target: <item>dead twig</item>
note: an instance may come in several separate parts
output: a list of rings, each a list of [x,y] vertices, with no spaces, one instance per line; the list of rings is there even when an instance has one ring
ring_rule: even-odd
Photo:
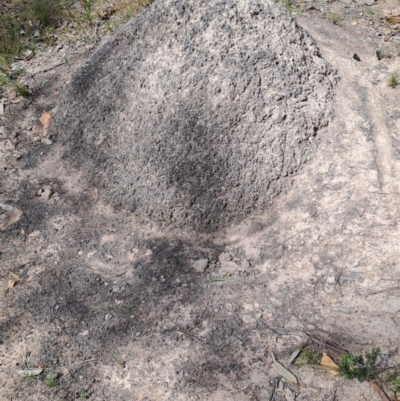
[[[348,354],[348,351],[339,345],[328,340],[325,341],[317,337],[316,337],[309,333],[304,333],[312,340],[310,341],[314,341],[327,348],[341,355],[344,354]]]
[[[148,339],[152,337],[152,335],[148,335],[150,336],[140,337],[132,337],[135,339],[139,340],[143,340]]]
[[[393,291],[400,290],[400,286],[395,287],[387,288],[385,289],[373,292],[370,293],[366,295],[366,299],[369,296],[379,294],[381,293]]]
[[[191,337],[197,340],[206,344],[208,344],[208,342],[207,341],[196,336],[188,332],[181,330],[176,330],[176,331],[185,335],[189,337]]]
[[[336,275],[335,280],[335,284],[339,285],[340,293],[343,298],[343,296],[342,288],[340,280],[345,269],[345,267]]]
[[[30,74],[30,78],[34,77],[34,76],[39,74],[41,73],[45,73],[50,71],[56,68],[65,64],[65,61],[62,62],[46,69],[40,71],[31,75]]]
[[[290,331],[290,330],[279,328],[275,328],[265,324],[266,327],[273,332],[278,335],[284,335],[289,333]],[[262,309],[258,309],[261,314],[261,317],[265,320],[263,321],[267,321],[269,320]]]
[[[383,401],[393,401],[392,399],[387,396],[387,395],[375,379],[370,379],[369,382],[373,388],[377,391]]]
[[[91,358],[93,359],[86,360],[79,362],[66,366],[63,367],[66,368],[67,368],[67,369],[71,367],[76,366],[87,363],[92,362],[97,360],[99,358]]]
[[[270,395],[268,399],[269,401],[273,401],[272,400],[274,397],[275,392],[277,387],[278,387],[279,383],[279,382],[281,378],[279,375],[278,377],[276,377],[274,381],[272,390],[271,391]]]

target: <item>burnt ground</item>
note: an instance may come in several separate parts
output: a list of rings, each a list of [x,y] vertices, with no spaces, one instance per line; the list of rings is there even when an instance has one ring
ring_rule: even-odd
[[[1,121],[1,202],[23,212],[20,218],[0,233],[2,289],[7,289],[8,269],[21,276],[21,281],[1,294],[0,400],[80,399],[87,393],[92,400],[269,400],[278,373],[271,363],[270,350],[285,365],[291,352],[308,340],[307,334],[335,342],[355,354],[380,346],[383,366],[399,365],[398,338],[400,311],[399,286],[399,200],[400,138],[399,90],[388,87],[389,76],[400,69],[396,37],[384,38],[391,30],[380,17],[396,10],[397,4],[378,0],[372,9],[361,2],[318,2],[294,17],[315,38],[323,56],[341,75],[333,106],[336,115],[326,131],[316,138],[317,148],[313,159],[287,180],[283,193],[272,201],[268,211],[250,216],[240,224],[209,235],[179,229],[159,230],[155,224],[140,225],[130,213],[103,204],[97,191],[84,186],[85,171],[67,169],[51,155],[57,152],[57,141],[50,143],[38,121],[44,109],[51,112],[81,59],[95,46],[91,42],[71,45],[63,56],[53,50],[37,56],[26,65],[28,83],[37,90],[31,99],[7,105]],[[284,400],[296,395],[296,400],[379,400],[379,396],[368,384],[349,381],[307,366],[300,368],[290,366],[300,383],[296,385],[283,381],[274,394],[275,400]],[[36,378],[21,377],[15,372],[22,367],[41,367],[45,371]],[[50,389],[44,377],[54,370],[59,376],[56,387]],[[208,264],[203,273],[194,268],[193,261],[207,258]],[[334,12],[342,17],[336,26],[325,13]],[[47,72],[41,72],[59,63],[66,56],[68,63]],[[388,56],[378,60],[376,50],[382,50]],[[15,221],[19,214],[6,211]],[[214,281],[225,276],[229,281]],[[362,61],[353,59],[355,52]]]

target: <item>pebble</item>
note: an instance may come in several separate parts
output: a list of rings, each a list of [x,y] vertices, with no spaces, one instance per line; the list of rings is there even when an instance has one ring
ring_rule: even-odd
[[[52,140],[51,140],[48,138],[43,138],[42,137],[41,142],[46,145],[51,145],[53,143]]]
[[[205,270],[208,265],[209,262],[208,259],[197,259],[199,260],[192,261],[192,268],[198,273],[204,273]]]
[[[46,186],[38,192],[41,198],[48,201],[52,194],[52,190],[50,186]]]
[[[294,392],[290,389],[287,386],[285,389],[285,397],[287,401],[295,401],[296,396]]]
[[[222,265],[222,262],[226,261],[230,261],[232,258],[230,254],[225,252],[224,252],[220,254],[218,258],[219,261]]]
[[[250,268],[250,264],[248,260],[244,259],[242,259],[240,263],[241,271],[246,271]]]
[[[112,315],[110,314],[106,314],[105,316],[105,320],[108,321],[112,318]]]
[[[146,249],[145,256],[152,256],[153,255],[153,251],[151,249],[148,249],[147,251]]]
[[[230,276],[238,272],[238,266],[235,262],[229,261],[223,261],[222,263],[221,261],[221,266],[219,270],[219,275],[224,276]]]
[[[327,278],[327,283],[330,284],[335,284],[336,282],[336,278],[333,276],[331,276]]]

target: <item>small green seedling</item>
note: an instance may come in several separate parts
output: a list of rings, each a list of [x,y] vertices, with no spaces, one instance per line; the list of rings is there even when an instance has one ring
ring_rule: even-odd
[[[5,75],[0,74],[0,86],[3,86],[8,84],[9,82],[9,80],[7,76]]]
[[[339,366],[339,373],[344,377],[351,380],[356,379],[360,382],[367,380],[372,379],[376,377],[378,371],[377,364],[377,359],[380,354],[380,348],[374,348],[370,353],[366,353],[365,356],[361,355],[357,356],[350,354],[346,354],[342,355],[341,360]]]
[[[397,49],[397,56],[399,56],[400,58],[400,45]]]
[[[328,19],[335,25],[337,25],[338,24],[340,20],[340,16],[338,14],[334,13],[329,13],[328,15]]]
[[[50,388],[53,388],[57,386],[57,384],[58,374],[55,372],[51,372],[49,373],[48,373],[45,379],[45,381],[46,385]]]
[[[283,0],[282,2],[285,8],[290,12],[292,11],[292,0]]]
[[[26,97],[29,95],[29,89],[27,87],[16,82],[13,85],[16,92],[19,96]]]
[[[398,84],[399,82],[399,78],[397,73],[392,73],[390,77],[389,76],[388,84],[391,88],[395,88]]]
[[[24,381],[32,381],[36,379],[37,375],[36,375],[32,373],[26,373],[21,376],[21,379]]]
[[[84,390],[80,390],[82,391],[79,391],[79,397],[83,399],[88,399],[89,397],[88,392]]]
[[[300,367],[306,365],[320,365],[320,363],[322,356],[322,352],[320,348],[316,345],[314,344],[310,344],[302,349],[299,355],[296,359],[296,361],[295,365]]]

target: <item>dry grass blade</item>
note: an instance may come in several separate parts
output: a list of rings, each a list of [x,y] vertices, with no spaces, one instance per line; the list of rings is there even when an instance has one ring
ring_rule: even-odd
[[[296,384],[298,383],[297,378],[283,366],[283,365],[276,361],[276,360],[274,355],[272,351],[271,354],[273,360],[273,364],[277,370],[280,376],[284,377],[284,378],[293,383]]]

